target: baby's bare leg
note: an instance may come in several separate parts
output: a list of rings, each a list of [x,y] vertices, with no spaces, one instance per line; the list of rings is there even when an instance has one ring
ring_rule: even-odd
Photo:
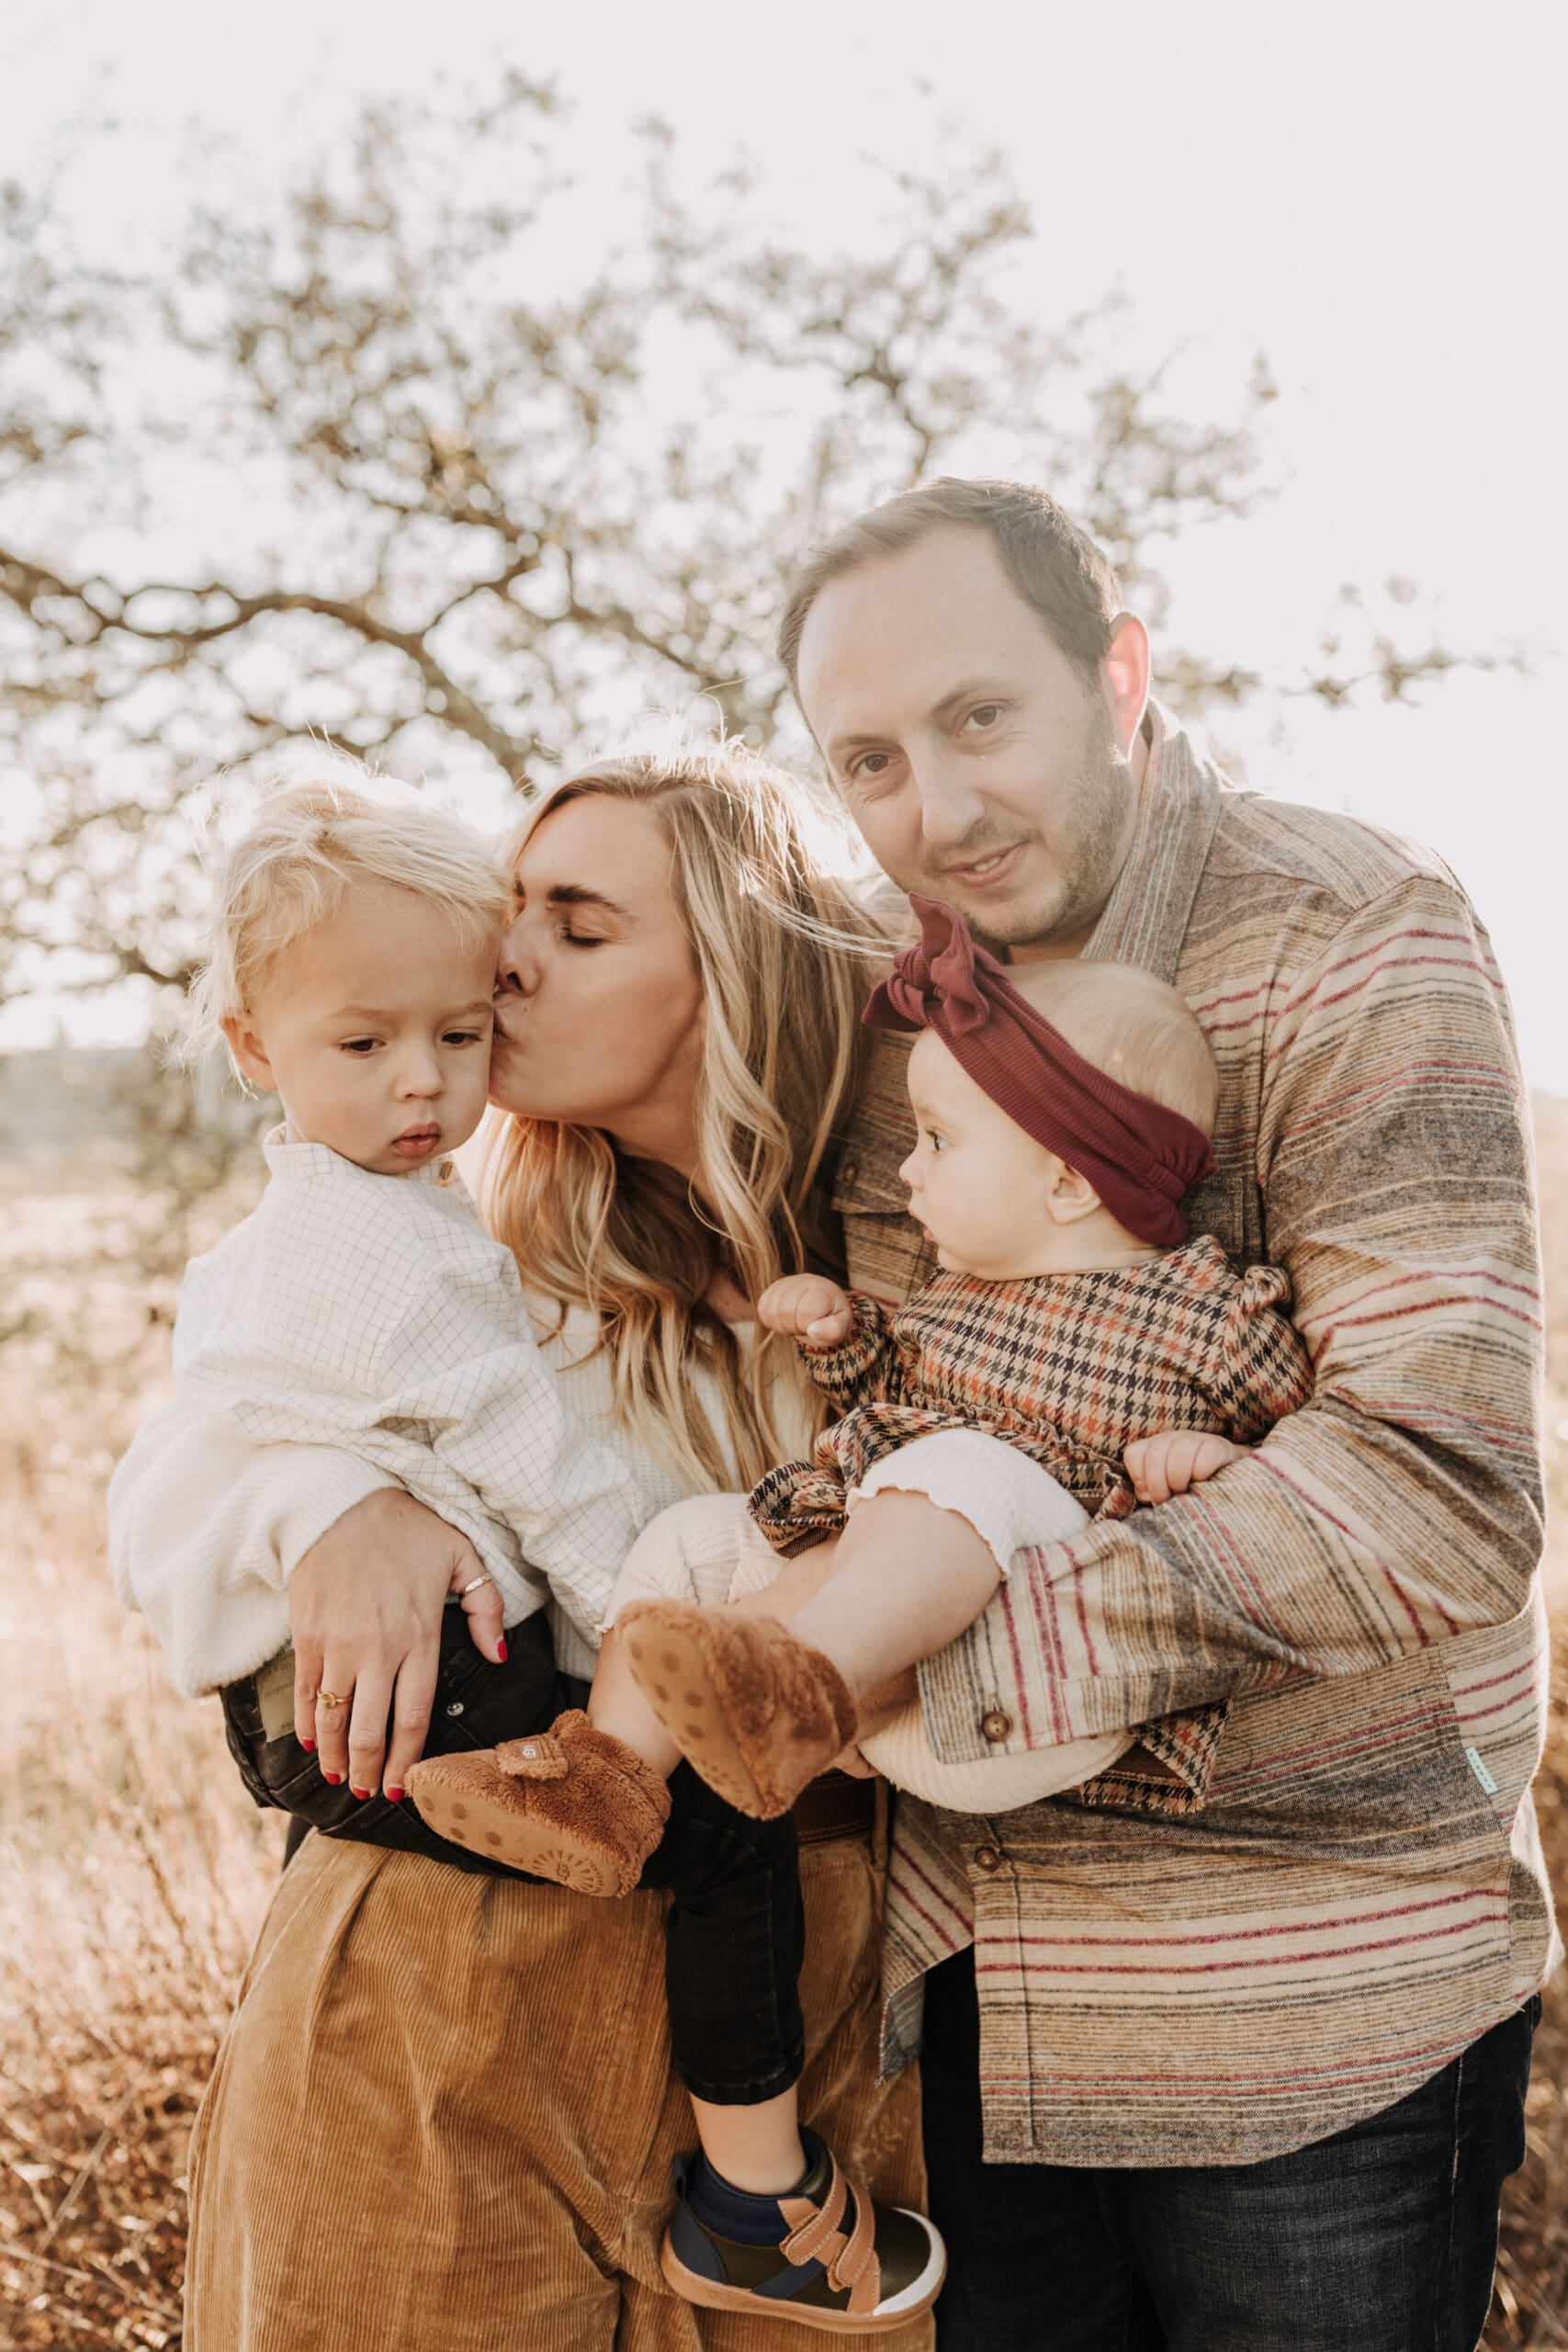
[[[593,1727],[626,1743],[661,1777],[668,1778],[680,1759],[680,1753],[634,1680],[614,1625],[603,1638],[586,1711]]]
[[[1000,1579],[997,1557],[967,1520],[914,1490],[886,1489],[867,1497],[854,1508],[818,1590],[788,1617],[793,1632],[829,1657],[857,1697],[941,1650],[966,1629],[989,1603]]]
[[[767,1585],[740,1595],[730,1605],[772,1615],[784,1622],[790,1622],[818,1591],[829,1572],[842,1537],[831,1534],[802,1554],[778,1559],[776,1574]]]

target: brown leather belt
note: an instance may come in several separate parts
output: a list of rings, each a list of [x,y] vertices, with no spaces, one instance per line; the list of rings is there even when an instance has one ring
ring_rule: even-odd
[[[876,1812],[876,1784],[874,1779],[854,1777],[834,1770],[813,1781],[796,1800],[793,1808],[801,1844],[806,1845],[861,1838],[870,1840],[874,1833]]]

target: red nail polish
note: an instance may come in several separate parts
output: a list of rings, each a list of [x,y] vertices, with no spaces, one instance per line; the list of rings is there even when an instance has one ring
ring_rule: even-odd
[[[323,1770],[323,1776],[330,1785],[335,1786],[339,1784],[343,1776],[336,1772]]]
[[[367,1800],[369,1793],[367,1790],[358,1788],[351,1785],[351,1792],[355,1798],[362,1802]]]
[[[507,1661],[507,1648],[504,1637],[498,1641],[498,1661],[503,1663]]]
[[[307,1752],[315,1753],[317,1742],[312,1738],[305,1738],[300,1743]]]
[[[387,1799],[394,1804],[401,1802],[405,1793],[404,1790],[399,1786],[387,1785],[383,1792]]]

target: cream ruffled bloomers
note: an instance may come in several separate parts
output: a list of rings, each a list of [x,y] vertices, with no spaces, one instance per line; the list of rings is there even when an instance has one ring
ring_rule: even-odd
[[[968,1520],[990,1546],[1004,1577],[1018,1548],[1069,1538],[1090,1523],[1081,1506],[1041,1466],[1017,1449],[980,1432],[947,1430],[919,1439],[880,1460],[848,1498],[849,1508],[888,1487],[917,1491]],[[1033,1750],[957,1763],[943,1762],[933,1753],[918,1701],[909,1702],[861,1740],[862,1752],[892,1783],[947,1810],[973,1814],[1006,1813],[1073,1787],[1106,1770],[1133,1741],[1123,1730]],[[779,1575],[780,1558],[751,1521],[740,1494],[696,1497],[667,1508],[648,1524],[632,1548],[613,1592],[604,1626],[633,1600],[670,1598],[709,1606],[754,1595]]]

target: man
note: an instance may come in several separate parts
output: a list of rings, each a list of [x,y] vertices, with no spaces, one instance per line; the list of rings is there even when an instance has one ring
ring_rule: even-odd
[[[1138,962],[1176,984],[1203,1021],[1222,1074],[1215,1174],[1186,1205],[1239,1261],[1282,1265],[1316,1369],[1314,1401],[1207,1487],[1024,1557],[979,1626],[921,1672],[928,1723],[942,1755],[971,1758],[1142,1724],[1138,1757],[1073,1798],[983,1820],[902,1805],[888,1903],[888,2062],[915,2046],[921,1981],[931,2204],[953,2255],[939,2324],[943,2352],[1170,2346],[1170,2352],[1470,2352],[1488,2308],[1501,2179],[1518,2164],[1535,1993],[1558,1953],[1527,1787],[1540,1754],[1545,1651],[1540,1599],[1539,1285],[1526,1113],[1505,998],[1483,932],[1438,860],[1346,819],[1236,794],[1148,693],[1148,642],[1098,550],[1043,492],[949,480],[875,509],[807,561],[783,622],[780,649],[828,770],[877,861],[900,887],[950,901],[1012,959],[1083,954]],[[900,1300],[933,1270],[896,1173],[910,1142],[899,1040],[882,1037],[839,1175],[853,1284]]]

